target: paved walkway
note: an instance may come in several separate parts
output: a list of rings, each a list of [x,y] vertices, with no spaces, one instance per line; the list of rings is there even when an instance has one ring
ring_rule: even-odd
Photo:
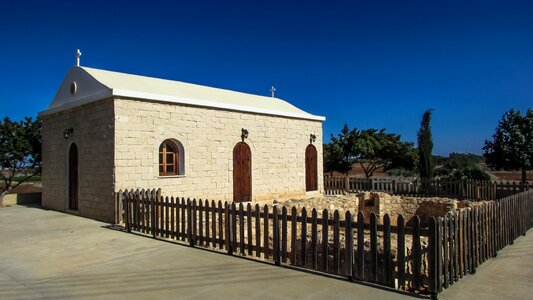
[[[30,207],[14,206],[0,209],[0,299],[188,299],[390,299],[416,299],[406,295],[345,281],[247,260],[125,233],[105,228],[107,224],[66,214]],[[533,229],[526,236],[519,239],[499,253],[497,258],[488,261],[479,267],[476,274],[464,278],[439,295],[439,299],[533,299]]]
[[[453,300],[468,299],[488,300],[511,299],[533,299],[533,229],[530,229],[526,236],[522,236],[515,240],[514,244],[508,246],[498,253],[497,257],[488,260],[476,270],[476,274],[467,276],[444,291],[439,295],[439,299]]]
[[[252,261],[155,240],[104,228],[106,224],[83,218],[37,208],[14,206],[0,209],[0,299],[189,299],[404,299],[415,299],[409,296],[363,285]]]

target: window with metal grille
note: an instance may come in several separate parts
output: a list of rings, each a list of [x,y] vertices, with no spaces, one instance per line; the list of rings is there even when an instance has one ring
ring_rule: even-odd
[[[180,153],[179,152],[178,147],[173,141],[169,140],[165,140],[160,146],[159,151],[159,173],[161,176],[172,175],[179,175],[179,157]]]

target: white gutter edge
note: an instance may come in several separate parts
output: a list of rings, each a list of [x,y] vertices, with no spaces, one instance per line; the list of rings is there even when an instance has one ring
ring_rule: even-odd
[[[112,96],[134,98],[150,101],[158,101],[197,106],[247,112],[286,117],[319,121],[325,121],[326,117],[308,114],[289,112],[252,107],[235,104],[222,103],[206,100],[194,99],[142,92],[118,89],[113,89],[90,95],[65,104],[57,107],[50,108],[39,113],[39,117],[48,115],[71,108],[97,101]]]
[[[41,117],[56,113],[62,111],[79,106],[87,104],[100,100],[114,96],[113,95],[113,91],[110,89],[108,89],[73,100],[75,101],[68,102],[60,106],[52,107],[38,113],[38,116]]]

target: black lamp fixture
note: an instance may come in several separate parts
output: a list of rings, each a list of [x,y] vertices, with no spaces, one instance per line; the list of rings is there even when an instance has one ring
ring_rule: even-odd
[[[63,131],[63,135],[65,139],[68,139],[69,137],[73,132],[73,128],[71,127],[72,128],[68,128]]]
[[[312,143],[316,141],[316,135],[312,133],[310,135],[310,143]]]
[[[241,130],[241,138],[244,143],[244,140],[248,138],[249,133],[247,129],[243,128]]]

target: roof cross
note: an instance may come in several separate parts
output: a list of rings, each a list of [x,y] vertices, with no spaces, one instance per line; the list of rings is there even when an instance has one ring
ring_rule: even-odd
[[[81,53],[80,49],[77,49],[76,54],[76,66],[80,66],[80,61]]]
[[[275,98],[275,93],[276,89],[273,85],[270,90],[271,92],[272,98]]]

